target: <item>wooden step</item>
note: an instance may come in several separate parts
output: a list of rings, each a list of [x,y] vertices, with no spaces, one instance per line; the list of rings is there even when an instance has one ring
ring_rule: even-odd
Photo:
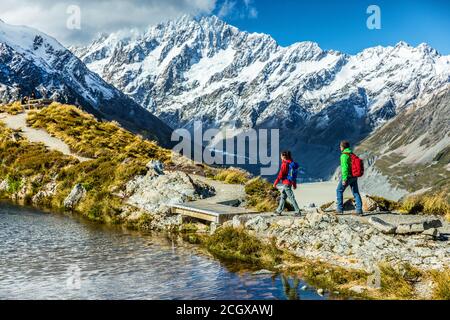
[[[197,202],[186,203],[182,204],[172,205],[172,213],[195,218],[209,222],[213,222],[217,224],[221,224],[227,221],[232,219],[234,216],[253,213],[258,213],[255,211],[250,210],[240,207],[234,207],[216,203],[212,203],[201,201],[195,201]]]

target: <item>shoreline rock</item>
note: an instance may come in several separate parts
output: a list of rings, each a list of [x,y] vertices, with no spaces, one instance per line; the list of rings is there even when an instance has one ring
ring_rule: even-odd
[[[78,183],[72,189],[70,193],[66,198],[63,203],[64,207],[67,209],[73,209],[81,200],[85,195],[86,194],[86,190],[83,186],[82,184]]]
[[[166,172],[162,172],[162,165],[155,161],[151,161],[146,165],[149,169],[146,175],[137,176],[126,184],[125,197],[127,197],[126,203],[134,206],[140,209],[156,214],[170,215],[170,210],[169,205],[173,204],[177,204],[204,198],[209,197],[215,194],[214,188],[199,181],[194,180],[187,174],[180,171]]]

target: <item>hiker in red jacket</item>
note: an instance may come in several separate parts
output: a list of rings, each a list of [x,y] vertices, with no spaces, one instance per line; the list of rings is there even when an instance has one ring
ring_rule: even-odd
[[[281,194],[280,198],[279,205],[275,212],[277,215],[281,215],[284,209],[286,200],[287,198],[294,208],[296,216],[300,216],[301,212],[295,198],[292,188],[295,190],[297,186],[296,181],[298,168],[298,164],[293,161],[290,151],[282,151],[281,156],[282,164],[278,176],[274,183],[274,187],[276,188],[279,182],[282,181],[282,186],[280,189]]]

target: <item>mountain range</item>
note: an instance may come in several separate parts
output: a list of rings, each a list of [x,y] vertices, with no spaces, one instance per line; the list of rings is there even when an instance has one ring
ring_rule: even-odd
[[[0,20],[0,101],[7,102],[18,100],[24,96],[29,96],[34,92],[37,97],[45,97],[68,103],[77,104],[87,111],[101,118],[116,120],[128,129],[142,134],[149,138],[157,140],[164,146],[170,141],[171,128],[140,106],[132,99],[105,81],[98,75],[90,70],[70,51],[53,38],[35,29],[23,26],[14,26],[7,24]]]
[[[248,128],[281,128],[281,148],[291,148],[297,155],[308,177],[327,179],[332,175],[337,165],[339,139],[348,139],[354,143],[360,142],[375,130],[410,106],[420,97],[445,87],[450,81],[450,56],[443,56],[425,43],[414,48],[403,41],[392,47],[373,47],[353,55],[331,50],[323,50],[315,42],[299,42],[287,47],[281,46],[269,35],[241,31],[214,16],[199,18],[185,17],[153,26],[144,31],[119,32],[101,36],[87,46],[72,49],[75,54],[93,71],[174,128],[192,128],[193,120],[202,120],[204,126],[210,128],[232,128],[238,134]]]

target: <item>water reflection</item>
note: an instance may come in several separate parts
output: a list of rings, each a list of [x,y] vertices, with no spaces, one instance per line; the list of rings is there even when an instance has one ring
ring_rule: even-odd
[[[300,282],[298,278],[294,275],[292,281],[292,286],[291,284],[288,277],[285,275],[281,275],[281,279],[283,286],[285,294],[286,299],[289,300],[300,300],[299,291],[299,286]]]

